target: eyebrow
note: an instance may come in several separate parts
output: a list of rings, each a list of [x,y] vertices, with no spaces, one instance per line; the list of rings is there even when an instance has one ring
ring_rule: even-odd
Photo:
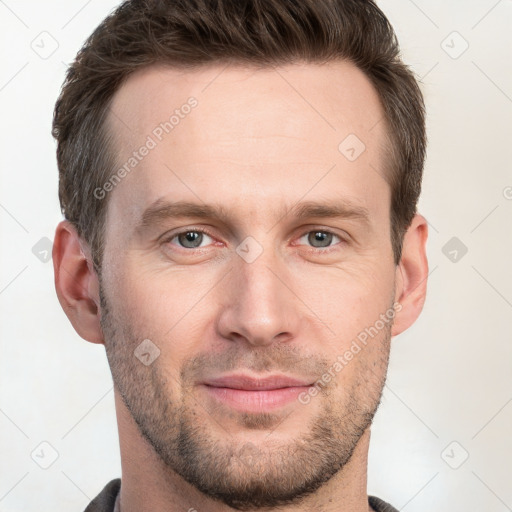
[[[168,219],[187,218],[210,219],[216,219],[228,225],[232,219],[228,211],[222,204],[201,204],[185,201],[170,202],[165,200],[159,199],[147,208],[143,213],[139,222],[136,227],[137,232],[158,224]],[[314,217],[319,218],[341,218],[358,220],[367,225],[370,225],[370,215],[368,209],[347,200],[333,202],[329,201],[320,202],[316,201],[307,201],[298,203],[288,208],[283,208],[277,222],[290,215],[297,220]]]

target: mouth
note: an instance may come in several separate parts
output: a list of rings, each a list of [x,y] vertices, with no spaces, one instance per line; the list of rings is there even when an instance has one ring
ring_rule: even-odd
[[[244,412],[264,412],[282,407],[297,400],[300,393],[306,392],[313,384],[313,380],[307,380],[281,375],[273,375],[262,378],[255,378],[247,375],[237,374],[207,380],[202,384],[207,393],[216,401],[228,407]]]

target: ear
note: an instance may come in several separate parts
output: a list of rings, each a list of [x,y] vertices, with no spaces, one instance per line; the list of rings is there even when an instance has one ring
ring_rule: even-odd
[[[70,222],[65,220],[58,224],[55,235],[52,254],[54,270],[55,287],[59,301],[63,309],[77,333],[84,339],[93,343],[104,343],[103,335],[100,324],[99,280],[93,266],[90,254],[86,254],[82,248],[81,241],[75,228]],[[86,246],[84,241],[82,245]]]
[[[423,308],[426,296],[428,269],[428,263],[426,253],[426,244],[428,233],[427,221],[422,215],[416,214],[413,219],[411,224],[404,236],[401,259],[396,271],[395,302],[399,303],[392,330],[392,336],[396,336],[411,326],[419,316]]]

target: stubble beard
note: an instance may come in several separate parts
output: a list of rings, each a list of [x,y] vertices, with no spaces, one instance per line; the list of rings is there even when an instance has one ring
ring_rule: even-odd
[[[377,355],[369,362],[357,356],[362,371],[356,372],[358,377],[343,394],[322,392],[311,400],[322,400],[321,412],[310,420],[302,435],[279,442],[270,433],[263,443],[242,441],[229,434],[215,418],[199,405],[190,386],[182,385],[181,397],[170,395],[170,379],[183,377],[192,368],[198,369],[207,358],[195,358],[185,363],[179,376],[171,376],[160,364],[163,358],[157,359],[152,365],[144,366],[134,355],[134,349],[142,339],[128,321],[118,321],[100,285],[100,295],[102,315],[101,324],[105,338],[106,351],[115,386],[144,439],[148,442],[163,464],[170,477],[178,475],[208,497],[241,511],[248,511],[301,503],[307,496],[313,493],[346,466],[362,436],[369,427],[380,404],[388,366],[392,321],[387,325],[380,338],[370,342],[379,344]],[[254,415],[238,413],[238,422],[245,430],[266,428],[275,431],[285,418],[270,413]],[[257,357],[251,369],[264,369],[269,360],[259,352]],[[280,366],[280,358],[274,356],[273,363],[275,369],[295,368],[290,363]],[[318,361],[318,368],[326,369],[327,361]],[[290,361],[290,353],[281,360]],[[309,406],[297,403],[296,408]]]

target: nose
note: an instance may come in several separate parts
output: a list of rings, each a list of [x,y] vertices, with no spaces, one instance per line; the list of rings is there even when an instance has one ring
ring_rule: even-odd
[[[220,301],[222,308],[219,315],[217,327],[220,335],[224,338],[234,341],[242,341],[253,346],[265,346],[277,341],[289,341],[295,338],[300,331],[301,325],[300,301],[294,293],[291,283],[291,276],[284,265],[279,263],[274,256],[267,256],[265,252],[254,261],[249,263],[241,258],[236,260],[233,271],[229,273],[228,280],[224,287]]]

